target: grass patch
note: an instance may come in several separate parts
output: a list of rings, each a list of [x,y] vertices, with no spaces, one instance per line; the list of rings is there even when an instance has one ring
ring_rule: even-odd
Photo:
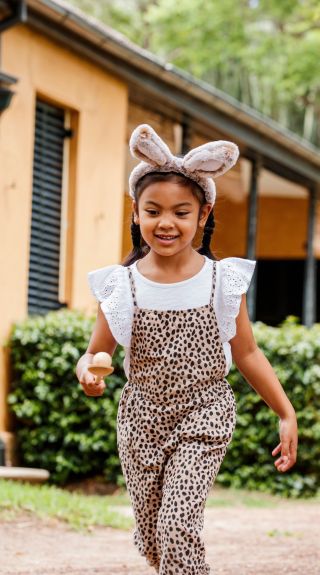
[[[14,520],[22,511],[37,515],[40,519],[54,518],[64,522],[73,529],[91,531],[93,527],[100,526],[117,528],[127,530],[133,527],[133,518],[128,513],[131,503],[127,491],[111,495],[89,495],[79,492],[75,492],[49,485],[35,485],[18,481],[0,480],[0,520]],[[293,501],[276,495],[241,489],[225,488],[215,485],[207,500],[206,507],[229,507],[241,505],[246,507],[259,508],[275,507],[280,504],[294,503],[298,508],[300,504],[320,504],[319,495],[313,498],[302,498]],[[270,533],[269,536],[274,536],[278,533]]]
[[[75,530],[89,530],[95,526],[105,526],[123,529],[130,529],[133,523],[132,519],[110,508],[111,501],[113,508],[116,504],[123,505],[125,500],[122,496],[110,497],[94,495],[82,495],[78,493],[71,493],[58,487],[46,485],[37,485],[7,480],[0,480],[0,517],[7,519],[12,519],[21,511],[30,512],[41,518],[55,518],[65,522]]]
[[[300,497],[297,499],[289,498],[279,495],[261,492],[261,491],[231,488],[222,487],[216,484],[210,492],[207,500],[206,507],[233,506],[241,505],[250,508],[268,508],[277,507],[278,505],[293,504],[298,508],[300,504],[305,505],[318,505],[320,502],[320,491],[314,497]]]
[[[249,490],[230,488],[224,488],[216,485],[211,491],[206,503],[206,507],[234,506],[239,505],[250,508],[270,508],[275,507],[281,503],[289,502],[289,499],[276,495]],[[310,498],[305,499],[301,498],[297,501],[295,499],[295,503],[299,504],[299,501],[305,503],[306,502],[310,502]]]
[[[126,491],[121,494],[109,495],[105,495],[104,497],[110,506],[131,506],[131,502],[128,494]]]

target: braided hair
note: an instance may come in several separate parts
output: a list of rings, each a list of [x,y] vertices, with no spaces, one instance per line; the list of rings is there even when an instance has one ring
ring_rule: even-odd
[[[201,206],[206,203],[202,188],[196,183],[182,175],[174,172],[153,172],[142,177],[139,181],[136,188],[136,201],[138,204],[138,199],[144,189],[152,183],[162,181],[173,181],[178,184],[182,185],[186,185],[191,188],[192,193],[198,198]],[[136,261],[143,258],[149,252],[150,248],[144,241],[141,234],[140,225],[134,222],[134,215],[132,212],[131,227],[130,226],[133,249],[128,255],[122,263],[126,268]],[[196,251],[201,254],[206,256],[210,259],[215,260],[215,256],[211,253],[210,245],[212,236],[215,226],[214,215],[211,209],[204,228],[201,246]]]
[[[210,259],[216,259],[212,253],[210,247],[211,239],[214,231],[215,225],[213,210],[211,210],[208,217],[204,228],[201,247],[197,249],[199,253],[206,256]]]
[[[146,255],[146,250],[142,247],[143,240],[140,229],[140,225],[134,222],[134,215],[132,212],[131,228],[130,226],[131,232],[131,236],[133,247],[131,252],[123,265],[128,266],[135,261],[142,258]]]

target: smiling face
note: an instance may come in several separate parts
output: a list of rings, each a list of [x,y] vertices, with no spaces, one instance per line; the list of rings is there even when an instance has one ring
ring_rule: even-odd
[[[133,201],[134,217],[135,223],[140,224],[141,235],[148,246],[159,255],[170,256],[190,248],[198,227],[204,227],[211,208],[209,204],[200,205],[199,200],[187,185],[168,180],[150,183],[141,193],[138,202]]]

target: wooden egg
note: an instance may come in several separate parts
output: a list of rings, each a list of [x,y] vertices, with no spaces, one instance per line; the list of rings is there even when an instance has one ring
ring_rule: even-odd
[[[108,367],[111,367],[112,362],[112,358],[111,357],[108,353],[104,352],[99,352],[95,354],[92,361],[93,365]]]
[[[111,366],[112,358],[108,353],[104,352],[97,352],[94,356],[91,364],[88,365],[88,370],[93,374],[98,377],[104,377],[112,373],[115,369]]]

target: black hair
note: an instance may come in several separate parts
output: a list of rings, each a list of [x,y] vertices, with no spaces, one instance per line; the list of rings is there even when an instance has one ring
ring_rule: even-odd
[[[182,186],[187,186],[200,202],[200,208],[207,203],[203,189],[194,181],[181,174],[174,172],[152,172],[142,177],[138,182],[135,189],[135,199],[137,204],[140,197],[144,189],[149,185],[156,182],[170,181]],[[128,254],[122,264],[125,267],[129,266],[136,261],[143,258],[149,251],[149,247],[145,242],[141,234],[140,225],[134,222],[134,215],[132,212],[131,229],[131,235],[133,247],[132,251]],[[208,258],[214,260],[216,259],[210,248],[211,239],[215,226],[213,210],[211,210],[208,217],[204,228],[201,246],[195,250]]]
[[[196,251],[201,254],[206,256],[210,259],[214,260],[216,259],[210,248],[211,239],[214,231],[215,225],[213,210],[211,210],[209,214],[204,228],[202,240],[202,245]]]

